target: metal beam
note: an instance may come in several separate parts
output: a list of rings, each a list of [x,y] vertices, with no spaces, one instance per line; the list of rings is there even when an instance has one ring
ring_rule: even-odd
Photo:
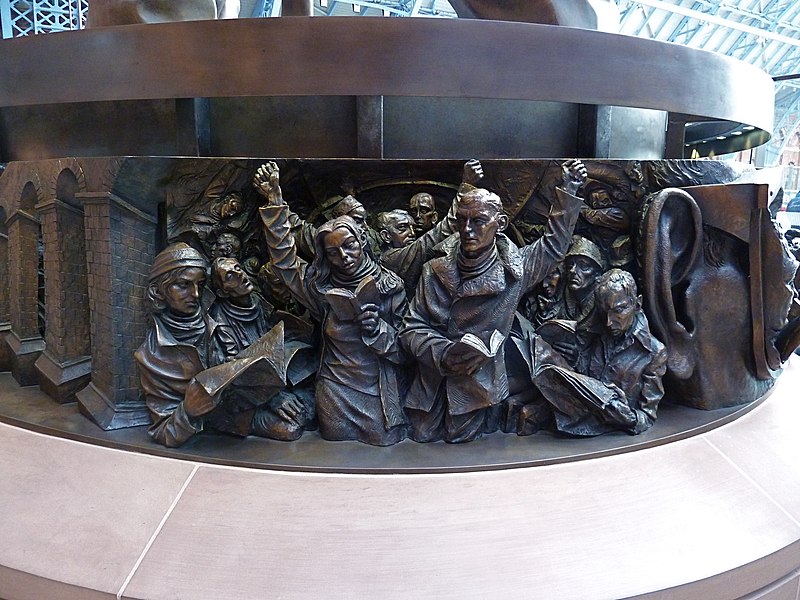
[[[669,3],[662,0],[636,0],[637,3],[659,9],[670,13],[700,20],[745,32],[755,36],[791,45],[800,47],[800,39],[791,38],[791,37],[755,27],[692,9]]]

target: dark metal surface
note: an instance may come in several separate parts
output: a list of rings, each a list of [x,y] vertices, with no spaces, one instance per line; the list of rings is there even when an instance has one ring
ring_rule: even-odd
[[[749,412],[768,396],[746,406],[714,411],[700,411],[669,404],[660,406],[658,426],[638,436],[616,433],[589,439],[566,438],[547,433],[529,437],[493,434],[469,444],[454,445],[437,442],[422,444],[406,440],[387,448],[375,447],[355,442],[332,442],[323,440],[313,433],[307,433],[299,440],[289,443],[253,437],[245,439],[219,434],[198,435],[179,449],[166,448],[150,441],[145,426],[104,432],[80,414],[75,404],[58,405],[36,387],[20,388],[8,373],[0,373],[0,421],[42,433],[124,450],[216,464],[291,471],[364,473],[426,473],[459,472],[527,467],[569,462],[629,452],[659,445],[700,434],[730,422]]]
[[[773,122],[773,83],[765,73],[749,65],[719,55],[675,45],[593,31],[535,24],[465,20],[312,18],[294,17],[277,19],[217,21],[126,26],[71,32],[47,37],[4,40],[0,46],[0,106],[109,100],[233,96],[327,95],[381,95],[504,98],[627,106],[670,111],[746,123],[770,132]],[[83,68],[73,69],[78,55]]]

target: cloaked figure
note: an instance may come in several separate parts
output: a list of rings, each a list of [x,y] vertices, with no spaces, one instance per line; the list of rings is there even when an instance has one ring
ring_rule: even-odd
[[[401,331],[401,339],[409,354],[417,359],[417,371],[406,399],[406,412],[411,422],[411,439],[422,442],[443,439],[448,442],[471,441],[496,428],[501,405],[511,393],[504,346],[516,319],[516,310],[521,298],[533,288],[566,253],[581,204],[576,192],[585,179],[586,171],[581,161],[569,161],[562,166],[563,184],[556,191],[545,234],[531,245],[519,248],[503,234],[508,222],[499,197],[490,191],[478,188],[461,195],[457,211],[458,236],[451,236],[444,245],[445,256],[427,262]],[[472,344],[477,337],[489,353]]]
[[[274,270],[299,302],[308,308],[315,320],[321,324],[323,347],[316,383],[316,409],[320,435],[327,440],[353,440],[383,446],[396,443],[405,437],[405,419],[401,408],[402,388],[401,368],[405,360],[397,338],[397,326],[407,303],[402,280],[374,259],[364,231],[351,216],[343,215],[328,222],[316,230],[314,259],[310,266],[298,257],[289,219],[289,209],[282,197],[277,164],[268,163],[259,168],[254,178],[254,187],[269,201],[260,211]]]
[[[202,310],[201,296],[206,282],[207,260],[197,250],[182,242],[169,246],[156,256],[149,275],[148,298],[151,303],[153,323],[144,341],[134,355],[139,372],[142,391],[153,422],[148,434],[157,442],[168,447],[180,446],[207,427],[239,435],[254,433],[287,440],[295,438],[300,407],[288,401],[274,407],[276,417],[270,430],[250,427],[257,407],[251,406],[249,411],[229,409],[228,402],[239,403],[226,392],[238,373],[252,367],[251,379],[265,380],[252,376],[264,362],[261,356],[253,356],[242,362],[219,368],[222,355],[218,352],[215,337],[219,324]],[[277,363],[283,360],[283,333],[279,331],[277,337],[266,339],[264,350],[270,354],[278,352]],[[266,401],[281,387],[280,376],[273,367],[270,373],[270,384],[259,393]]]

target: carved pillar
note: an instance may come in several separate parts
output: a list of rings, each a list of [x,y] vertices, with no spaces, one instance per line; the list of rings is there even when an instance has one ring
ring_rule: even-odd
[[[8,346],[3,340],[11,329],[10,316],[9,271],[8,237],[6,228],[5,219],[0,222],[0,371],[11,371],[11,354]]]
[[[148,273],[155,255],[157,220],[155,216],[145,213],[110,193],[86,193],[75,195],[84,205],[89,296],[92,361],[91,383],[77,394],[80,410],[105,430],[148,424],[150,420],[145,404],[140,398],[138,377],[133,354],[144,338],[148,324],[145,303]]]
[[[44,260],[46,311],[45,349],[35,364],[39,377],[39,386],[50,396],[61,403],[74,401],[76,392],[88,384],[91,368],[89,317],[84,230],[84,217],[82,211],[57,199],[51,199],[36,206],[40,216],[44,249]]]
[[[12,376],[22,386],[38,384],[38,378],[34,364],[43,350],[44,346],[38,311],[39,292],[38,287],[40,225],[36,216],[20,209],[10,216],[7,221],[8,233],[8,273],[9,288],[15,291],[9,303],[10,329],[5,337],[10,354],[10,364]]]

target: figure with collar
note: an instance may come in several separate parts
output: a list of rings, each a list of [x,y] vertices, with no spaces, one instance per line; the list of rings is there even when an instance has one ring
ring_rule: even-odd
[[[536,385],[553,408],[556,428],[559,432],[577,436],[593,436],[620,429],[633,435],[644,432],[654,424],[658,405],[664,394],[662,379],[666,371],[667,353],[665,346],[651,334],[633,276],[629,272],[615,268],[603,274],[597,281],[595,293],[599,320],[602,324],[602,332],[593,339],[586,354],[582,356],[576,370],[587,378],[572,377],[568,370],[545,368],[535,379]]]
[[[156,442],[169,447],[178,447],[207,427],[241,436],[252,434],[284,440],[296,439],[302,432],[302,406],[290,398],[280,397],[269,406],[271,416],[258,419],[263,408],[254,404],[246,410],[230,411],[231,397],[221,394],[212,400],[195,379],[200,373],[225,360],[217,337],[223,331],[219,323],[205,313],[201,300],[206,281],[207,261],[204,255],[184,242],[171,245],[157,255],[151,268],[147,293],[151,306],[153,325],[148,331],[144,341],[134,354],[140,377],[140,386],[152,420],[148,434]]]
[[[413,297],[425,263],[435,256],[434,252],[437,246],[451,235],[457,232],[456,219],[456,212],[458,205],[458,198],[463,194],[474,189],[483,177],[482,165],[477,159],[471,159],[464,164],[462,180],[457,193],[445,218],[426,230],[418,230],[414,226],[414,221],[408,211],[396,210],[380,214],[378,220],[378,233],[381,238],[383,245],[380,261],[383,266],[396,273],[403,280],[408,298]]]
[[[498,195],[478,187],[460,196],[456,217],[459,236],[451,236],[443,246],[445,256],[431,260],[425,266],[416,293],[400,331],[401,343],[417,361],[417,370],[406,398],[405,408],[411,427],[410,438],[422,442],[443,439],[448,442],[468,442],[493,429],[492,423],[510,391],[503,344],[491,357],[461,342],[465,334],[473,334],[486,343],[493,330],[507,340],[511,331],[520,299],[534,288],[567,251],[582,202],[575,194],[586,178],[586,169],[580,161],[572,160],[562,164],[562,184],[556,191],[544,235],[528,246],[519,248],[502,233],[509,223]]]

